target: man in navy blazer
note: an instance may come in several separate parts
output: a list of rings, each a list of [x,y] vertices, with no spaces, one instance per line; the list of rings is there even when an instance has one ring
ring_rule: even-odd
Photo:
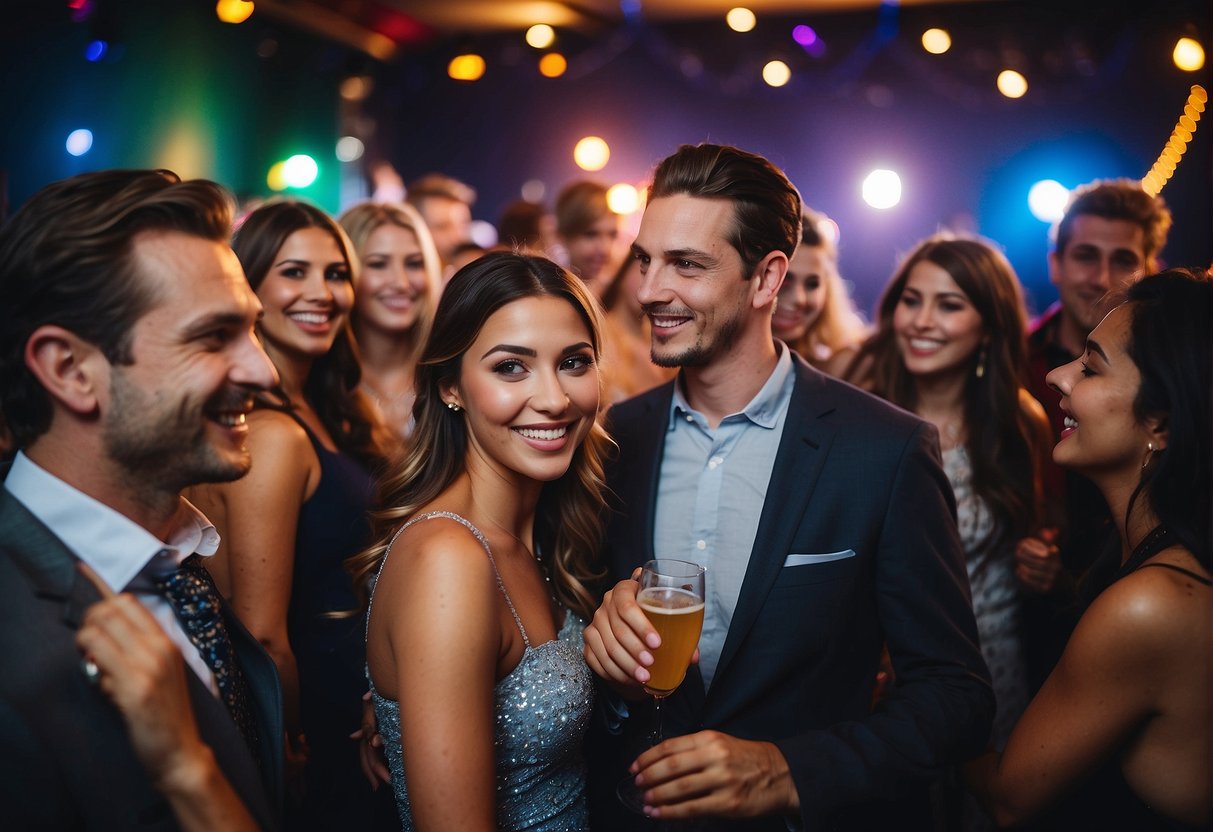
[[[212,525],[180,496],[188,484],[235,479],[249,470],[245,420],[255,392],[276,385],[276,376],[252,329],[261,310],[227,241],[233,216],[230,195],[210,181],[183,182],[167,171],[111,171],[81,175],[43,188],[0,233],[0,414],[16,453],[0,487],[0,824],[8,829],[273,829],[279,826],[283,758],[281,696],[274,664],[220,603],[231,645],[222,664],[208,660],[210,640],[196,647],[158,587],[185,559],[213,552],[219,541]],[[221,699],[219,679],[234,678],[233,657],[248,692]],[[190,594],[194,608],[209,609],[199,594]]]
[[[766,159],[732,147],[687,145],[659,164],[633,252],[645,276],[638,296],[651,322],[653,361],[682,368],[676,380],[612,408],[607,421],[620,449],[607,477],[618,503],[607,532],[604,558],[615,583],[585,633],[587,661],[633,711],[622,719],[623,733],[643,734],[650,726],[642,688],[659,639],[636,602],[635,568],[654,556],[699,561],[708,567],[708,600],[700,659],[663,707],[666,740],[635,758],[637,746],[598,737],[590,755],[592,808],[595,829],[635,829],[638,818],[621,813],[610,794],[627,767],[645,793],[646,813],[659,819],[699,818],[696,829],[862,829],[889,806],[926,806],[926,784],[946,767],[984,749],[993,712],[993,697],[978,645],[951,490],[940,466],[937,436],[928,423],[816,371],[771,336],[772,308],[800,234],[801,201],[795,187]],[[874,689],[886,645],[894,678],[883,698]],[[898,829],[929,823],[929,818],[900,815]]]

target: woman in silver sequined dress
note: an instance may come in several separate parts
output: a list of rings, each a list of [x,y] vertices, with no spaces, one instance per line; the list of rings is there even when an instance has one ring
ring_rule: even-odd
[[[377,518],[377,543],[349,564],[371,595],[367,639],[368,670],[377,720],[405,830],[580,830],[587,827],[582,741],[592,707],[592,681],[581,654],[581,631],[595,604],[586,586],[594,577],[589,565],[602,529],[602,457],[609,440],[597,419],[600,391],[598,371],[599,323],[594,304],[578,280],[547,259],[495,252],[463,268],[447,285],[417,371],[416,427],[408,450],[383,483],[383,510]]]

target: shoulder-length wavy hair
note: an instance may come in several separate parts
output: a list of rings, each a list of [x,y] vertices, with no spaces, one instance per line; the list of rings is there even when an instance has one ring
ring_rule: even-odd
[[[893,331],[893,316],[914,265],[929,261],[948,273],[981,316],[983,334],[982,345],[970,358],[964,391],[965,446],[971,463],[973,489],[987,504],[999,522],[996,535],[987,545],[1018,539],[1031,532],[1040,515],[1038,458],[1043,454],[1028,411],[1020,402],[1026,373],[1026,314],[1019,282],[1007,259],[995,247],[976,239],[959,239],[941,235],[925,239],[904,259],[880,297],[876,332],[863,344],[851,367],[869,366],[873,392],[906,409],[917,410],[915,378],[907,371]],[[976,374],[979,362],[983,364],[981,377]]]
[[[837,249],[833,241],[824,231],[823,226],[830,221],[823,215],[804,206],[802,214],[801,246],[821,249],[825,256],[826,268],[822,278],[824,285],[824,300],[818,317],[799,340],[788,345],[811,363],[819,364],[820,345],[830,356],[844,349],[857,347],[864,339],[867,328],[848,295],[846,286],[837,268]]]
[[[436,498],[465,470],[468,438],[465,418],[451,413],[440,396],[443,386],[457,381],[463,358],[490,316],[505,305],[523,298],[549,296],[565,299],[585,323],[596,357],[600,350],[600,323],[596,305],[579,280],[546,258],[494,251],[462,268],[446,286],[416,372],[415,432],[403,457],[381,481],[382,509],[373,514],[373,546],[346,561],[364,608],[372,580],[399,525]],[[596,603],[588,587],[599,576],[592,565],[599,548],[605,520],[603,460],[612,442],[597,418],[564,475],[544,486],[539,500],[534,533],[535,552],[549,573],[558,601],[586,619],[592,616]]]
[[[385,225],[394,225],[411,232],[416,238],[423,258],[427,292],[418,301],[419,314],[415,325],[407,336],[417,349],[426,342],[441,289],[441,261],[429,229],[417,209],[406,203],[378,203],[364,202],[349,208],[337,220],[348,235],[360,262],[365,259],[367,242],[374,231]],[[357,311],[351,315],[357,329]],[[365,266],[360,266],[358,271],[359,275]],[[359,288],[355,282],[355,292]]]
[[[1125,519],[1132,515],[1132,503],[1142,498],[1174,538],[1181,542],[1206,568],[1210,568],[1211,527],[1210,516],[1211,403],[1213,376],[1209,337],[1213,329],[1213,278],[1208,270],[1174,269],[1146,277],[1129,286],[1124,295],[1131,317],[1128,353],[1140,372],[1141,382],[1132,407],[1139,422],[1151,416],[1165,417],[1167,444],[1142,470]]]
[[[361,375],[357,350],[348,321],[340,329],[331,349],[315,361],[305,382],[303,395],[315,411],[341,451],[348,453],[373,469],[378,469],[383,463],[383,454],[378,445],[374,414],[358,387]],[[319,228],[332,236],[354,276],[358,263],[349,239],[340,225],[318,208],[295,198],[269,201],[250,213],[233,235],[231,244],[254,291],[258,290],[282,246],[291,235],[303,229]],[[261,404],[289,411],[291,404],[283,391],[279,389],[274,399],[262,398]]]

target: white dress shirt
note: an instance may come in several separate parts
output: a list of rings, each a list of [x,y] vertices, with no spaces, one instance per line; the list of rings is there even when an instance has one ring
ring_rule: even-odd
[[[76,489],[48,472],[19,452],[14,460],[3,486],[115,592],[132,591],[179,648],[188,666],[218,695],[218,689],[212,672],[182,628],[169,602],[151,588],[151,577],[174,571],[183,560],[192,554],[209,557],[218,550],[219,536],[215,528],[200,511],[183,498],[178,525],[164,542],[127,517]]]

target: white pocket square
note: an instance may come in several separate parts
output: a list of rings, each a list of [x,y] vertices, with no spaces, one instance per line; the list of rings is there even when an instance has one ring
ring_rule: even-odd
[[[819,554],[789,554],[784,561],[783,568],[822,563],[854,557],[856,553],[852,548],[838,552]]]

